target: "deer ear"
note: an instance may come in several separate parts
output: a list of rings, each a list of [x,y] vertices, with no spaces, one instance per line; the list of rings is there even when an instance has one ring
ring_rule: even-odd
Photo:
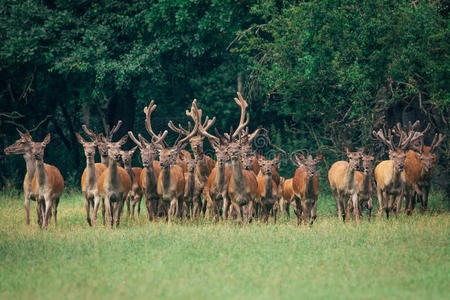
[[[350,152],[349,151],[347,146],[345,144],[343,147],[343,151],[346,153]]]
[[[323,157],[323,154],[322,153],[318,155],[315,160],[317,162],[321,161]]]
[[[133,155],[134,153],[138,147],[139,146],[137,146],[133,147],[130,151],[132,152]]]
[[[81,145],[85,144],[85,141],[79,133],[75,133],[76,136],[80,144],[83,144]]]
[[[128,135],[125,135],[117,142],[122,146],[126,143],[128,139]]]
[[[302,153],[298,153],[297,156],[297,158],[301,160],[305,160],[305,158]]]
[[[50,133],[48,133],[45,138],[43,142],[44,147],[45,146],[50,142],[51,138],[51,137]]]

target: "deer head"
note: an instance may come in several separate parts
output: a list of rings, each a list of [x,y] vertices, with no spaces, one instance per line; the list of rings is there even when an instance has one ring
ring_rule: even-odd
[[[100,155],[104,157],[108,156],[108,148],[107,143],[112,141],[113,135],[118,131],[122,124],[122,120],[119,120],[117,124],[110,130],[106,129],[106,131],[105,135],[101,133],[97,135],[96,129],[95,132],[91,131],[84,123],[82,126],[83,131],[90,137],[92,142],[96,142]]]
[[[122,158],[122,162],[124,166],[131,165],[132,157],[138,146],[134,146],[131,150],[126,151],[122,150],[121,149],[120,154]]]
[[[350,168],[355,169],[359,167],[362,153],[364,151],[350,152],[347,146],[345,146],[344,145],[343,150],[346,154],[349,161],[349,164]]]
[[[116,162],[120,162],[121,156],[121,148],[126,142],[129,136],[125,135],[117,142],[113,142],[104,140],[101,142],[104,142],[106,144],[108,151],[108,157]]]
[[[306,159],[301,153],[298,153],[296,157],[295,156],[296,164],[298,167],[303,166],[309,178],[310,177],[315,175],[319,172],[316,171],[317,162],[318,163],[322,160],[323,156],[323,154],[319,154],[314,160],[310,154]]]
[[[84,140],[80,134],[76,133],[75,134],[80,144],[82,144],[84,151],[85,156],[88,158],[93,159],[95,155],[95,151],[97,146],[97,141],[95,140],[91,142],[88,142]]]
[[[373,162],[374,158],[373,156],[367,155],[363,153],[362,156],[362,162],[363,170],[364,174],[369,174],[371,170],[372,166],[372,162]]]
[[[272,160],[267,160],[260,158],[258,158],[258,163],[260,167],[260,169],[263,175],[272,175],[272,171],[274,167],[277,168],[279,167],[280,160],[281,156],[280,154],[276,154],[278,155]]]
[[[30,133],[28,130],[24,133],[23,134],[20,130],[16,129],[20,135],[20,139],[16,140],[14,144],[11,145],[4,149],[4,151],[6,155],[15,154],[24,154],[29,153],[31,152],[32,138]]]
[[[43,142],[32,142],[32,154],[36,161],[43,161],[45,148],[47,146],[51,139],[51,137],[50,133],[48,133]]]

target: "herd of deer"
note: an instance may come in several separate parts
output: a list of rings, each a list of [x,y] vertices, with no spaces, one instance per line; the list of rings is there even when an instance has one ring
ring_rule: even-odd
[[[107,134],[96,134],[84,125],[83,129],[91,141],[87,141],[77,133],[77,139],[82,144],[86,158],[86,166],[81,179],[82,192],[84,196],[87,222],[91,226],[96,223],[98,208],[102,204],[103,225],[106,214],[110,227],[119,226],[122,208],[126,202],[128,216],[134,216],[136,205],[138,215],[143,194],[149,221],[162,216],[170,223],[174,217],[183,218],[197,218],[202,212],[218,221],[221,215],[225,221],[230,217],[238,218],[240,223],[246,218],[250,223],[255,216],[266,222],[272,213],[275,223],[278,210],[285,211],[289,219],[289,206],[293,207],[298,223],[312,224],[316,218],[319,188],[316,165],[322,158],[321,154],[314,158],[310,155],[306,158],[300,153],[291,156],[268,140],[269,144],[287,156],[297,167],[293,177],[286,180],[278,175],[281,154],[270,160],[252,151],[252,141],[261,132],[261,128],[250,134],[248,130],[249,115],[246,113],[247,103],[239,92],[234,100],[240,107],[240,121],[236,130],[221,135],[216,129],[215,135],[207,132],[215,122],[215,118],[202,120],[202,111],[194,100],[190,109],[185,112],[194,122],[193,129],[189,121],[187,129],[169,122],[169,128],[180,134],[172,147],[165,142],[168,131],[156,134],[151,127],[151,114],[157,109],[153,101],[144,109],[146,129],[152,138],[148,140],[139,134],[137,139],[131,131],[115,143],[111,140],[121,125],[121,121]],[[437,159],[436,150],[446,136],[436,134],[431,146],[424,146],[423,138],[430,125],[422,132],[416,131],[421,123],[417,122],[404,131],[399,124],[391,130],[374,132],[375,137],[389,147],[389,160],[380,162],[374,169],[380,216],[385,211],[388,219],[391,211],[400,212],[403,196],[406,200],[406,213],[411,214],[417,200],[422,203],[421,209],[426,211],[431,177]],[[5,154],[23,154],[27,171],[24,181],[26,223],[30,223],[30,200],[36,201],[38,225],[46,229],[52,215],[56,225],[58,203],[64,187],[63,177],[57,168],[43,162],[45,146],[50,142],[50,134],[41,142],[33,142],[30,132],[19,132],[21,138],[5,149]],[[338,161],[331,166],[328,175],[338,214],[344,221],[352,215],[356,221],[362,216],[361,210],[367,208],[370,219],[373,206],[372,195],[371,172],[373,157],[360,151],[350,152],[348,148],[343,147],[349,161]],[[215,151],[216,161],[203,152],[203,143],[205,136]],[[132,155],[139,147],[143,168],[131,167]],[[128,151],[121,150],[129,136],[137,146]],[[95,163],[94,159],[96,148],[100,151],[101,163]],[[194,158],[184,149],[189,142]],[[363,172],[357,170],[362,159]],[[399,139],[397,143],[393,141],[394,136]]]

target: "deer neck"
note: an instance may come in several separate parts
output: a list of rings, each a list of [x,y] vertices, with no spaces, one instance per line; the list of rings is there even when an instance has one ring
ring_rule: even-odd
[[[110,158],[109,161],[109,165],[108,167],[110,179],[110,183],[114,186],[118,186],[119,181],[118,176],[118,168],[117,163],[113,160],[115,159]]]
[[[188,194],[191,195],[194,193],[195,183],[195,176],[194,172],[188,172],[188,176],[186,184],[187,184],[188,188]]]
[[[33,178],[36,170],[36,164],[35,160],[32,156],[32,154],[27,152],[23,156],[24,159],[26,164],[26,170],[28,175],[27,178],[27,184],[31,184]]]
[[[306,185],[305,194],[307,195],[313,193],[314,189],[314,175],[310,175],[308,174],[306,178]]]
[[[198,158],[198,160],[196,168],[196,173],[198,173],[198,176],[204,178],[205,178],[205,182],[209,174],[209,171],[206,158],[206,154],[205,156],[204,154],[202,159]],[[193,155],[197,158],[196,154]]]
[[[107,168],[109,165],[109,161],[110,161],[108,156],[101,155],[100,157],[101,159],[101,163],[103,163]]]
[[[370,181],[370,172],[368,171],[363,173],[363,181],[362,185],[364,190],[368,190],[369,189]]]
[[[272,181],[272,174],[267,174],[269,175],[264,175],[265,187],[265,191],[266,197],[271,196],[272,196],[273,192]]]
[[[350,162],[347,169],[347,170],[344,177],[345,186],[350,187],[353,185],[354,181],[355,168],[351,166]]]
[[[222,164],[216,163],[216,167],[217,169],[215,178],[215,182],[216,186],[223,186],[225,183],[225,164]]]
[[[46,175],[45,168],[43,160],[36,160],[36,167],[37,185],[41,187],[45,185],[46,179]]]
[[[134,181],[134,174],[132,170],[131,163],[131,162],[128,164],[124,165],[124,168],[130,177],[132,184]]]
[[[244,185],[244,177],[242,169],[242,166],[238,158],[237,160],[232,160],[231,166],[232,172],[232,176],[237,185]]]
[[[162,183],[164,191],[165,191],[169,190],[171,181],[170,167],[165,167],[161,169],[161,175],[159,176],[162,176]]]
[[[86,175],[88,183],[91,186],[96,184],[96,175],[95,162],[94,157],[87,157],[86,160]]]

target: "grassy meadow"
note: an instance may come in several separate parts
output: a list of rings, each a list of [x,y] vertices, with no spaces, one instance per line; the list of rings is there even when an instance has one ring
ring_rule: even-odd
[[[185,299],[223,298],[278,299],[284,298],[375,299],[445,299],[450,293],[450,216],[448,208],[444,206],[444,194],[432,194],[431,211],[425,215],[403,216],[389,220],[378,218],[358,224],[351,222],[344,224],[334,216],[334,200],[328,195],[320,195],[318,219],[312,228],[297,227],[294,218],[287,222],[284,216],[279,224],[273,225],[273,220],[267,225],[258,222],[240,227],[235,222],[214,224],[207,220],[169,225],[161,221],[150,224],[145,217],[145,207],[142,202],[141,217],[133,220],[123,216],[119,230],[112,230],[101,225],[94,229],[87,227],[83,202],[80,193],[65,193],[60,202],[57,228],[52,221],[48,231],[38,229],[33,202],[32,207],[32,225],[26,227],[22,196],[16,192],[2,192],[0,196],[0,299],[41,299],[45,298],[78,299],[176,298]]]

